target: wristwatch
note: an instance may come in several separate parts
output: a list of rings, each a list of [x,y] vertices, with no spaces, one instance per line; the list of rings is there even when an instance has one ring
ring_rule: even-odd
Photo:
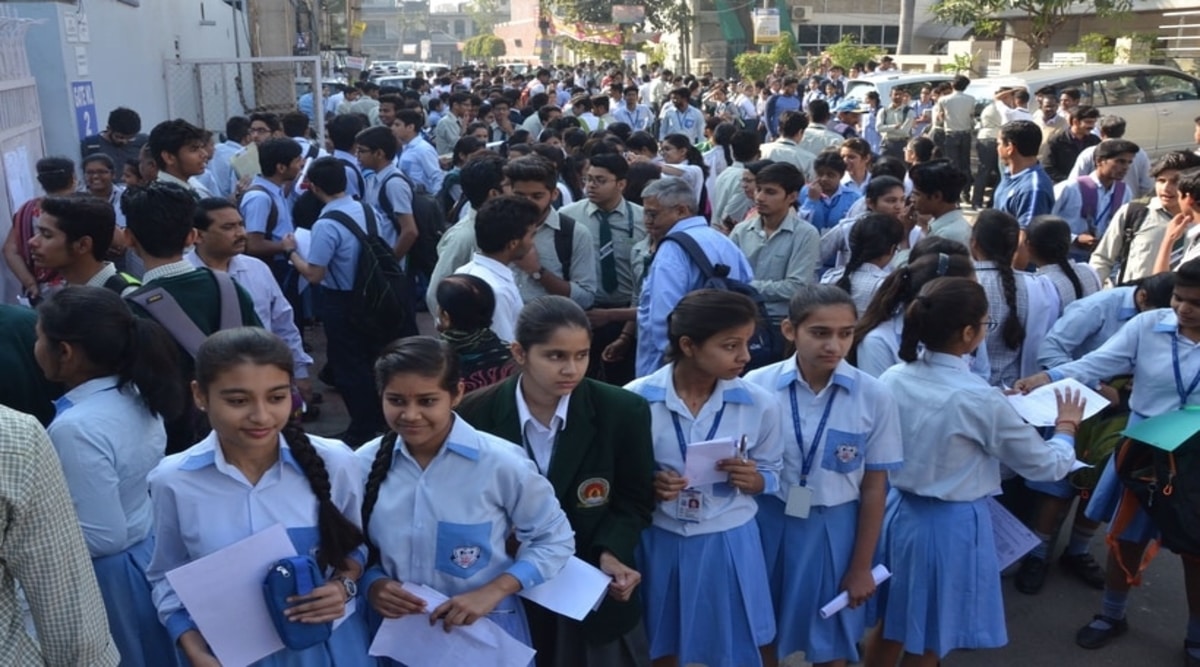
[[[347,596],[348,601],[353,599],[357,596],[358,590],[356,581],[345,576],[338,576],[333,579],[341,583]]]
[[[539,267],[536,271],[530,273],[530,277],[536,281],[541,281],[543,276],[543,268]]]

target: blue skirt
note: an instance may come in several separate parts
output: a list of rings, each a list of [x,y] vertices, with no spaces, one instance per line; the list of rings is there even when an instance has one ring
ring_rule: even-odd
[[[863,636],[868,626],[870,605],[865,604],[855,609],[846,609],[828,619],[822,619],[817,611],[841,592],[840,583],[845,576],[853,555],[858,522],[859,503],[855,501],[831,507],[813,507],[808,519],[785,517],[780,563],[782,587],[777,603],[779,608],[777,644],[779,656],[786,656],[798,651],[804,651],[807,662],[820,663],[843,659],[857,663],[860,658],[856,644]]]
[[[104,604],[110,631],[120,654],[122,667],[156,667],[176,664],[171,660],[175,655],[174,645],[164,626],[159,622],[152,594],[145,572],[154,551],[154,539],[149,537],[121,552],[92,559],[92,564]]]
[[[766,568],[757,523],[748,520],[743,525],[720,532],[693,536],[683,536],[653,526],[643,532],[637,554],[639,568],[644,577],[642,598],[646,607],[645,620],[652,659],[676,655],[679,664],[702,663],[710,667],[761,667],[761,658],[758,648],[771,642],[776,632]]]
[[[779,618],[781,597],[783,588],[782,557],[785,516],[785,503],[774,495],[762,494],[756,497],[758,509],[755,517],[759,530],[771,595],[774,605],[775,618]]]
[[[894,575],[881,589],[879,603],[883,612],[883,635],[885,639],[901,642],[906,652],[920,654],[930,651],[942,658],[953,650],[1004,647],[1007,639],[1000,575],[990,514],[985,499],[969,502],[948,502],[892,490],[884,526],[884,561]]]

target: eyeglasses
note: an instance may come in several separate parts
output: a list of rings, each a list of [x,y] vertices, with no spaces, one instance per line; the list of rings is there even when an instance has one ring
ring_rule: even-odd
[[[1000,323],[994,320],[989,317],[988,319],[983,322],[981,322],[981,326],[985,327],[989,333],[996,331],[998,328]]]
[[[607,185],[613,181],[607,178],[585,177],[584,180],[585,185],[595,185],[603,187]]]

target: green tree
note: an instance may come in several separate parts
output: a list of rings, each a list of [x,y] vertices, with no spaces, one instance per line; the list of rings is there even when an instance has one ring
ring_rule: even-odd
[[[677,0],[642,0],[638,3],[645,6],[646,23],[636,28],[654,32],[675,33],[679,34],[681,50],[685,58],[690,49],[691,30],[693,17],[688,3]],[[611,3],[588,0],[541,0],[542,10],[567,19],[596,23],[612,23]]]
[[[839,42],[826,48],[826,51],[835,65],[839,65],[848,71],[856,63],[864,63],[870,60],[879,58],[887,52],[882,47],[861,45],[853,35],[843,34]]]
[[[475,27],[475,34],[492,32],[501,15],[499,0],[472,0],[466,6],[466,11],[471,17]]]
[[[480,60],[490,62],[497,58],[505,55],[506,50],[505,41],[491,34],[478,34],[467,40],[463,46],[463,55],[470,60]]]
[[[769,75],[773,68],[774,61],[770,53],[750,52],[743,52],[735,57],[734,62],[736,68],[742,78],[754,81],[764,80]]]
[[[796,45],[794,36],[788,31],[782,31],[779,41],[775,43],[769,54],[772,64],[781,64],[790,71],[796,69],[796,60],[799,55],[799,50]]]
[[[932,8],[935,17],[941,21],[957,25],[973,25],[978,36],[1001,36],[1005,34],[1005,23],[996,16],[1014,13],[1029,23],[1014,31],[1009,35],[1031,48],[1028,69],[1037,69],[1043,52],[1071,16],[1083,13],[1090,13],[1102,18],[1118,16],[1132,9],[1132,0],[937,0]]]

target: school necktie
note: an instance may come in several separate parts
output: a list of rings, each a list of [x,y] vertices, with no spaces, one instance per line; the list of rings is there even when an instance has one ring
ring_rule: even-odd
[[[601,283],[604,291],[610,293],[616,290],[618,284],[612,230],[610,224],[610,218],[618,212],[598,210],[594,214],[600,222],[600,231],[599,235],[601,247],[600,255]]]

